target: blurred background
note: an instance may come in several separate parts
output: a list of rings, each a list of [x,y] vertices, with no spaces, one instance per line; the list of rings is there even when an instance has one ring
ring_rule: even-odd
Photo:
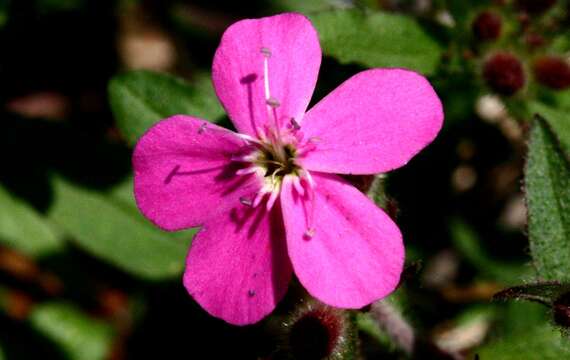
[[[290,358],[395,359],[406,358],[561,359],[570,354],[570,348],[554,327],[550,308],[535,303],[492,301],[493,295],[505,288],[535,280],[526,230],[527,214],[522,186],[530,119],[536,111],[559,116],[570,108],[569,26],[567,1],[351,0],[158,1],[130,0],[0,0],[0,359],[218,359],[286,359]],[[306,13],[318,29],[325,55],[313,104],[353,74],[370,67],[407,67],[427,75],[442,99],[446,115],[445,126],[436,141],[404,167],[379,178],[352,178],[395,218],[404,235],[407,251],[407,266],[400,289],[387,300],[391,316],[410,328],[426,350],[412,354],[379,319],[379,309],[330,314],[346,319],[351,349],[332,354],[333,335],[325,322],[306,328],[294,325],[313,304],[295,280],[274,314],[255,326],[235,327],[207,315],[187,294],[181,283],[184,259],[195,229],[170,234],[158,230],[139,214],[132,196],[131,149],[139,135],[157,120],[175,113],[193,114],[232,127],[214,95],[210,80],[211,59],[225,28],[239,19],[266,16],[287,11]],[[297,330],[308,343],[298,342]]]

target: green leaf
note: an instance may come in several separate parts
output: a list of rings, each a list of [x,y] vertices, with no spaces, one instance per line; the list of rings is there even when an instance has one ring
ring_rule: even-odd
[[[541,282],[521,285],[505,289],[493,296],[494,300],[509,300],[516,299],[532,301],[546,305],[551,305],[563,295],[570,292],[570,285],[552,281],[550,282]]]
[[[196,230],[192,229],[174,234],[165,232],[157,228],[133,209],[117,201],[114,197],[101,194],[77,187],[56,177],[53,182],[54,190],[54,201],[48,213],[51,218],[63,228],[82,249],[116,266],[133,275],[150,280],[158,280],[168,278],[178,277],[182,271],[187,250],[188,241],[178,241],[182,237],[189,241]]]
[[[63,249],[64,243],[61,238],[41,215],[25,202],[11,195],[5,188],[0,185],[0,243],[30,256],[35,257],[50,255]]]
[[[114,77],[109,84],[109,101],[118,126],[129,143],[133,146],[140,136],[153,125],[160,120],[172,115],[181,114],[190,115],[214,122],[224,115],[224,111],[217,99],[210,81],[209,76],[198,76],[191,84],[169,75],[147,71],[132,71]]]
[[[544,305],[534,302],[514,301],[510,301],[505,303],[495,303],[501,311],[498,314],[497,322],[495,325],[495,332],[494,336],[499,339],[512,334],[526,333],[529,328],[539,327],[541,325],[549,323],[550,315],[547,308]]]
[[[457,219],[453,219],[450,223],[450,230],[453,243],[456,249],[464,256],[466,260],[478,269],[482,275],[506,284],[518,283],[525,274],[525,268],[522,264],[518,265],[513,263],[503,263],[489,257],[489,256],[482,247],[480,240],[474,230],[469,226],[463,222]]]
[[[76,11],[86,7],[86,0],[36,0],[36,6],[39,13],[43,15],[48,15],[53,13],[64,12]]]
[[[566,110],[562,110],[537,102],[533,102],[529,104],[531,112],[536,114],[540,114],[548,124],[560,143],[560,145],[565,152],[567,157],[570,158],[570,117],[568,114],[570,107]]]
[[[88,316],[79,310],[70,305],[61,303],[47,303],[36,306],[30,314],[30,321],[31,327],[58,346],[68,359],[73,360],[101,360],[109,358],[109,354],[111,349],[113,338],[113,330],[109,325]]]
[[[373,318],[370,313],[358,312],[355,315],[355,323],[358,330],[368,335],[379,344],[391,351],[395,351],[396,349],[395,345],[391,341],[389,337],[380,329],[377,322]]]
[[[314,0],[310,1],[302,0],[278,0],[274,2],[274,6],[275,10],[282,12],[289,12],[312,13],[321,11],[325,11],[335,9],[353,7],[354,5],[341,0]]]
[[[476,351],[482,359],[521,360],[532,360],[536,359],[547,360],[553,360],[566,359],[570,358],[570,343],[567,338],[562,337],[559,330],[546,323],[538,326],[527,327],[526,331],[513,334],[508,334],[496,341],[488,344]]]
[[[440,60],[441,54],[440,46],[426,33],[416,21],[409,17],[403,15],[380,13],[368,13],[357,10],[350,9],[318,13],[309,17],[318,30],[322,48],[325,54],[336,58],[342,63],[358,63],[367,67],[399,67],[412,69],[427,75],[433,74],[436,70]]]
[[[530,135],[529,147],[525,178],[527,203],[528,207],[528,228],[531,253],[539,275],[544,280],[570,281],[570,165],[562,153],[553,134],[545,121],[540,117],[536,117]]]
[[[0,29],[1,29],[5,26],[8,21],[9,0],[0,0]]]
[[[554,106],[563,110],[567,110],[570,109],[570,88],[565,90],[549,91],[544,101],[552,102]]]

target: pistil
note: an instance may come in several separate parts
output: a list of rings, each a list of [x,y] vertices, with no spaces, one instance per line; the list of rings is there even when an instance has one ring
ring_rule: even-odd
[[[256,173],[264,179],[261,188],[252,198],[240,198],[240,202],[246,206],[256,207],[268,196],[265,206],[268,211],[273,207],[280,194],[284,181],[291,181],[293,187],[300,197],[305,198],[304,204],[307,215],[307,229],[305,235],[308,239],[314,235],[313,220],[314,194],[313,190],[314,182],[309,172],[296,164],[296,157],[305,153],[313,146],[313,140],[303,142],[299,124],[294,118],[290,118],[290,124],[286,127],[282,127],[279,121],[278,111],[281,104],[278,99],[271,96],[269,73],[269,60],[272,54],[269,48],[265,47],[260,49],[263,56],[264,90],[264,95],[267,112],[267,125],[263,128],[256,128],[257,138],[246,135],[240,135],[250,149],[246,154],[232,156],[233,161],[244,163],[244,167],[236,171],[236,175],[242,176]]]

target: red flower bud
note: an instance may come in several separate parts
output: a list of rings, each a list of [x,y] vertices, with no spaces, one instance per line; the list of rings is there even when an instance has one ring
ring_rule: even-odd
[[[536,33],[529,33],[524,38],[525,42],[529,48],[534,49],[544,46],[546,42],[545,38],[541,35]]]
[[[514,94],[524,86],[525,82],[525,73],[521,62],[515,55],[508,53],[498,53],[491,56],[484,64],[483,75],[489,86],[496,92],[500,94],[509,96]]]
[[[564,59],[553,56],[545,56],[538,59],[534,64],[534,74],[538,82],[548,87],[558,90],[567,89],[570,85],[570,65]]]
[[[333,308],[317,302],[312,302],[307,305],[302,307],[287,326],[289,329],[289,348],[291,353],[295,359],[313,359],[332,358],[332,354],[339,354],[345,352],[349,334],[349,327],[346,315],[342,310]]]
[[[556,2],[556,0],[517,0],[516,5],[520,10],[525,11],[532,14],[540,14],[546,11],[552,7]]]
[[[472,25],[472,29],[475,36],[480,40],[485,41],[495,40],[500,37],[502,25],[502,20],[501,16],[495,13],[488,11],[484,11],[477,16],[474,21]]]

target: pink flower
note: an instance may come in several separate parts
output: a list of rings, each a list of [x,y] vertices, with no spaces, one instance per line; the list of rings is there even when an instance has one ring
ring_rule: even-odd
[[[426,79],[414,72],[401,69],[371,69],[355,75],[306,112],[317,78],[321,57],[318,35],[307,18],[298,14],[284,14],[260,19],[239,21],[228,28],[214,57],[213,82],[217,95],[239,133],[235,133],[200,119],[183,115],[171,116],[152,127],[139,141],[133,155],[136,200],[141,212],[159,227],[169,231],[201,226],[188,254],[184,282],[187,291],[211,315],[239,325],[257,322],[273,310],[286,291],[293,271],[310,294],[325,303],[339,308],[360,308],[391,293],[398,284],[404,261],[404,251],[401,233],[393,221],[364,195],[336,174],[371,174],[385,172],[402,166],[434,139],[442,125],[443,115],[440,100]]]

